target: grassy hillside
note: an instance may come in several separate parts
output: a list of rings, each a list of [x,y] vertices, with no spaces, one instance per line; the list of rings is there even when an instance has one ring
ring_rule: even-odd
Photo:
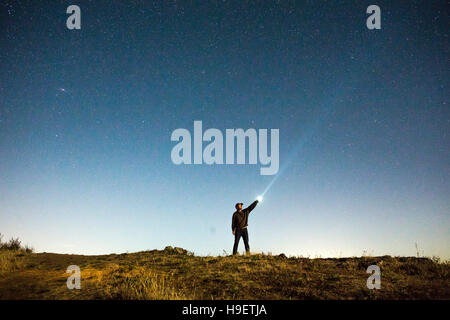
[[[116,254],[96,256],[70,255],[46,253],[33,253],[20,250],[0,250],[0,299],[450,299],[450,264],[426,258],[402,257],[372,257],[325,259],[314,259],[267,255],[198,257],[183,249],[169,247],[164,250],[156,250],[126,254]],[[366,285],[367,277],[366,268],[374,263],[381,268],[381,290],[369,290]],[[81,290],[69,290],[65,284],[69,275],[65,271],[69,265],[78,265],[81,269]]]

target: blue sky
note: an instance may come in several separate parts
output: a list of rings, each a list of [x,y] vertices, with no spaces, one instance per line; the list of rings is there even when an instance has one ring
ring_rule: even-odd
[[[236,201],[248,205],[270,185],[264,199],[249,216],[249,230],[251,251],[310,256],[359,256],[365,252],[374,255],[416,255],[416,242],[422,255],[450,258],[449,135],[450,113],[448,102],[448,31],[443,1],[412,1],[402,5],[381,0],[382,30],[367,30],[365,20],[368,1],[327,2],[323,1],[267,2],[257,5],[237,1],[196,3],[132,1],[78,1],[82,14],[81,30],[68,30],[65,25],[67,1],[40,4],[28,1],[11,1],[1,12],[0,96],[0,231],[6,238],[19,237],[38,251],[89,254],[161,249],[168,245],[182,247],[201,255],[230,253],[232,248],[231,219]],[[194,120],[201,120],[206,128],[280,129],[280,170],[276,176],[260,176],[258,165],[174,165],[169,157],[175,144],[169,138],[177,127],[193,131]]]

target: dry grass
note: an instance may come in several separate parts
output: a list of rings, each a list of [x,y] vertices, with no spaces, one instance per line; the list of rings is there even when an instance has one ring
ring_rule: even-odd
[[[18,250],[1,250],[0,253],[0,276],[12,271],[20,270],[23,266],[24,255],[25,255],[22,251]]]
[[[182,249],[168,249],[116,255],[92,256],[68,255],[45,253],[26,253],[19,251],[0,251],[0,299],[450,299],[450,264],[436,259],[391,256],[329,259],[312,259],[258,254],[247,256],[198,257]],[[377,264],[381,269],[381,290],[370,290],[366,288],[367,266]],[[66,286],[66,281],[69,275],[65,272],[67,267],[74,264],[81,268],[81,290],[69,290]]]

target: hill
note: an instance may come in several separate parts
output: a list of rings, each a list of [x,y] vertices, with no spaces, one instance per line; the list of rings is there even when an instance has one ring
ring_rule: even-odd
[[[246,256],[196,256],[184,249],[168,247],[164,250],[155,250],[133,253],[116,254],[93,256],[26,252],[22,250],[0,250],[0,299],[450,299],[450,263],[440,262],[436,259],[408,257],[360,257],[325,259],[315,259],[257,254]],[[366,283],[369,275],[366,270],[369,265],[378,265],[381,270],[381,290],[368,290]],[[69,274],[65,272],[69,265],[78,265],[81,271],[81,290],[69,290],[66,285]]]

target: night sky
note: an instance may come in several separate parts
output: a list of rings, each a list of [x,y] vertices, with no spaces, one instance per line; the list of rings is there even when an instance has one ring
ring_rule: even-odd
[[[200,255],[230,253],[232,248],[231,218],[236,201],[248,205],[270,185],[264,199],[248,218],[251,251],[309,256],[416,255],[416,242],[421,255],[450,258],[450,141],[448,8],[445,1],[199,1],[51,1],[1,1],[0,6],[0,231],[7,238],[18,237],[38,251],[89,254],[161,249],[168,245],[183,247]],[[175,165],[171,160],[171,133],[179,127],[193,131],[194,120],[202,120],[204,129],[253,128],[279,129],[280,169],[275,176],[260,176],[259,165]],[[381,7],[381,30],[368,30],[366,8],[373,3]],[[74,3],[81,8],[81,30],[68,30],[66,8]]]

